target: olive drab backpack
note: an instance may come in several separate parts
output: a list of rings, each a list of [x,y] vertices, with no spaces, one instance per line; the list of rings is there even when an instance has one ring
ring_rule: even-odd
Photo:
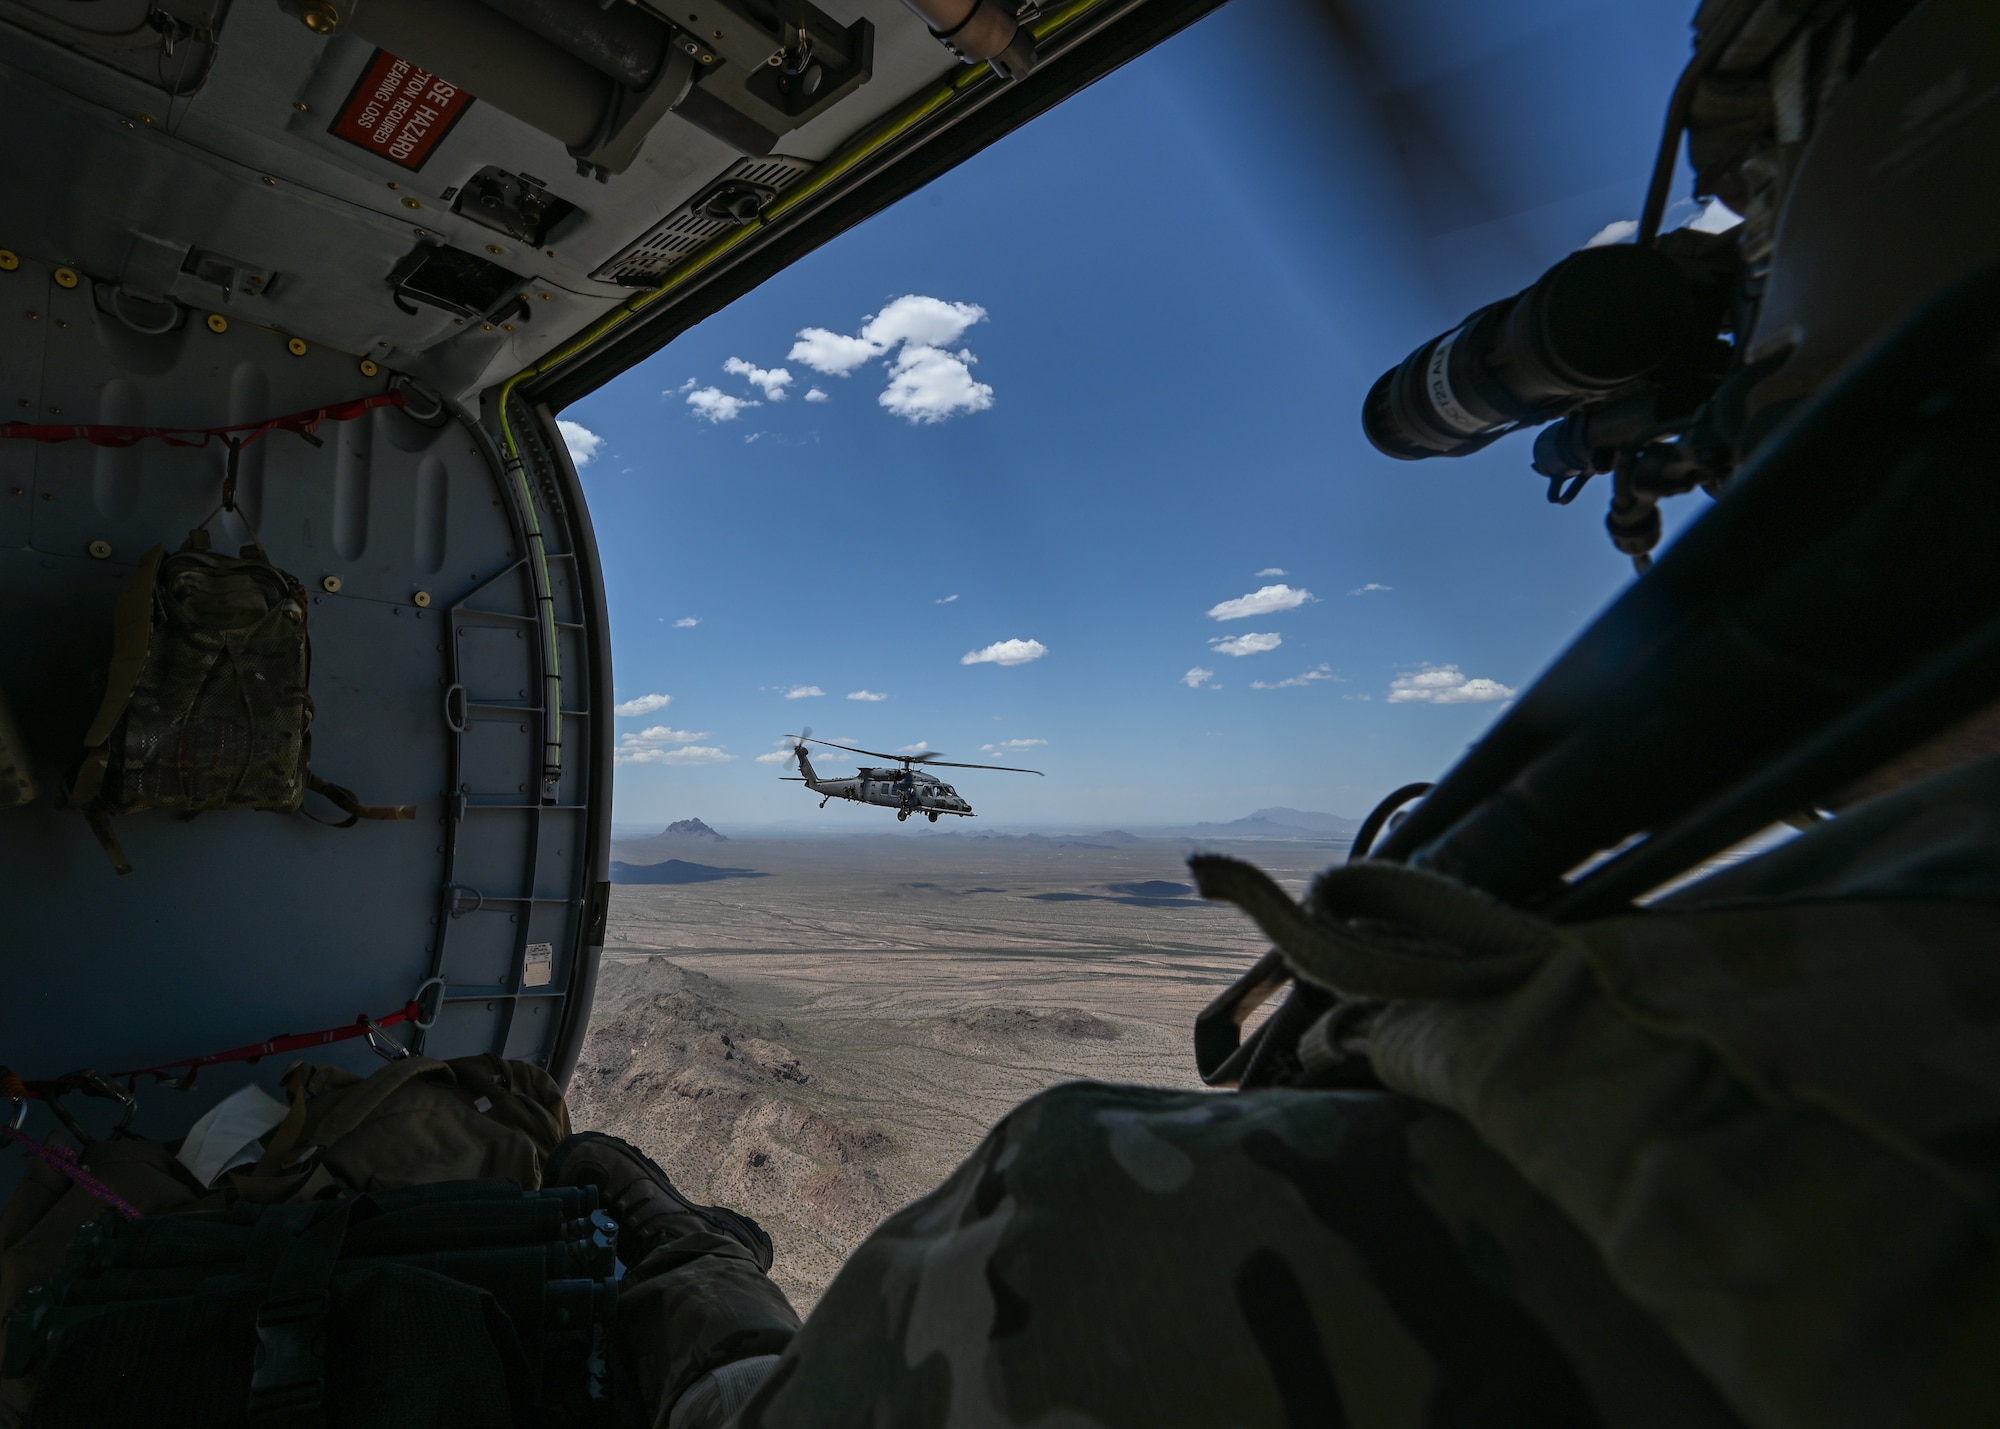
[[[254,542],[234,557],[212,552],[207,530],[199,529],[171,556],[156,546],[142,558],[117,600],[113,651],[103,700],[84,738],[86,753],[66,791],[67,802],[80,809],[121,875],[132,870],[110,822],[113,816],[153,809],[187,812],[235,809],[300,812],[308,789],[320,794],[348,815],[333,827],[349,827],[359,819],[412,820],[415,806],[372,807],[311,772],[310,648],[306,593],[296,578],[274,565]]]

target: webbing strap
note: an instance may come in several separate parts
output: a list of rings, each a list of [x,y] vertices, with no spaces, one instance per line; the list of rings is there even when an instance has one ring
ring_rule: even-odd
[[[391,821],[400,820],[414,820],[416,812],[416,805],[372,806],[361,804],[353,792],[307,771],[308,788],[324,797],[348,814],[345,820],[337,822],[324,820],[306,810],[307,816],[332,828],[350,828],[360,819]]]
[[[0,1125],[0,1137],[14,1142],[32,1159],[39,1161],[73,1182],[87,1194],[108,1205],[128,1220],[142,1219],[142,1213],[93,1174],[83,1168],[79,1154],[69,1147],[38,1142],[11,1126]]]
[[[142,556],[116,598],[114,621],[114,648],[103,700],[82,742],[87,749],[105,744],[125,709],[142,674],[150,637],[154,596],[159,567],[165,555],[164,546],[156,545]],[[70,797],[81,804],[97,795],[95,782],[86,792],[79,786]]]
[[[264,1057],[368,1036],[372,1027],[377,1029],[420,1020],[423,1014],[419,1001],[412,1000],[399,1010],[375,1019],[363,1015],[351,1024],[311,1033],[283,1035],[261,1042],[206,1055],[112,1074],[129,1083],[144,1075],[160,1076],[184,1068],[190,1078],[203,1067],[222,1063],[255,1062]]]
[[[321,1216],[295,1235],[280,1253],[272,1279],[256,1315],[258,1343],[247,1403],[249,1422],[260,1429],[313,1429],[325,1423],[325,1344],[330,1285],[348,1225],[350,1203],[328,1205]]]
[[[164,1079],[171,1073],[184,1073],[173,1079],[183,1086],[190,1086],[199,1070],[207,1066],[230,1063],[255,1063],[267,1057],[374,1035],[389,1027],[408,1022],[427,1029],[438,1012],[434,1005],[428,1021],[422,1000],[429,989],[436,986],[442,999],[443,979],[431,979],[418,989],[418,995],[398,1010],[373,1019],[363,1013],[353,1023],[305,1034],[289,1034],[215,1053],[110,1074],[132,1086],[141,1075]],[[88,1086],[96,1072],[82,1072],[55,1079],[23,1079],[0,1066],[0,1098],[48,1100]]]
[[[51,424],[14,422],[0,423],[0,439],[19,439],[50,443],[81,441],[108,447],[129,447],[148,439],[158,439],[171,446],[201,448],[218,439],[228,439],[242,433],[238,446],[246,446],[274,431],[290,431],[311,439],[325,421],[348,421],[376,408],[406,406],[404,390],[398,388],[370,396],[257,421],[208,428],[180,428],[110,424]]]

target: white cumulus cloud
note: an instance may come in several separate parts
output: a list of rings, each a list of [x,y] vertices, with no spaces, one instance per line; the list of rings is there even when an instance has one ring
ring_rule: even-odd
[[[787,357],[826,375],[846,376],[874,357],[879,357],[906,343],[922,347],[940,347],[957,341],[969,327],[987,318],[986,310],[978,305],[946,301],[927,296],[907,295],[896,299],[864,322],[858,334],[849,336],[813,326],[802,330]]]
[[[623,717],[637,716],[654,713],[667,707],[672,701],[672,696],[658,693],[651,693],[617,704],[614,709],[615,716]]]
[[[933,602],[940,605],[956,602],[961,597],[956,593],[936,600]]]
[[[1291,588],[1283,583],[1261,587],[1253,593],[1218,603],[1205,613],[1219,622],[1271,614],[1296,608],[1316,599],[1309,590]]]
[[[713,424],[736,420],[746,409],[762,405],[759,401],[742,399],[712,386],[695,389],[687,393],[686,402],[696,415]]]
[[[1267,690],[1305,687],[1315,683],[1327,681],[1335,681],[1340,678],[1333,674],[1330,665],[1323,663],[1298,675],[1275,682],[1252,681],[1251,688],[1261,690]]]
[[[1196,666],[1190,668],[1181,678],[1181,682],[1191,688],[1199,688],[1212,679],[1215,673],[1212,669]]]
[[[921,740],[911,744],[900,746],[896,752],[900,754],[921,754],[929,751],[930,747],[927,742]]]
[[[1284,568],[1271,567],[1260,570],[1254,574],[1259,578],[1272,577],[1284,577],[1287,573]]]
[[[645,750],[628,755],[622,749],[616,756],[616,762],[626,764],[653,764],[673,766],[691,766],[715,764],[731,761],[735,758],[718,747],[689,745],[680,748],[664,750]]]
[[[679,730],[666,726],[651,726],[639,731],[626,733],[619,738],[620,747],[629,749],[654,748],[688,744],[706,738],[707,732]]]
[[[1638,226],[1637,220],[1625,219],[1611,222],[1599,230],[1584,244],[1585,249],[1618,244],[1631,240],[1637,234]]]
[[[809,403],[818,403],[825,402],[830,400],[829,394],[815,385],[806,392],[804,400]]]
[[[700,621],[699,617],[681,617],[674,622],[674,628],[692,628],[699,625]]]
[[[794,685],[784,691],[783,697],[788,700],[793,700],[824,696],[824,690],[816,685]]]
[[[622,735],[615,753],[615,762],[624,765],[697,765],[727,762],[735,758],[719,748],[699,745],[693,742],[706,737],[705,733],[672,729],[663,725]]]
[[[732,356],[722,365],[725,373],[742,377],[761,390],[766,399],[774,402],[785,400],[786,389],[794,379],[786,368],[764,369],[742,359]]]
[[[982,751],[990,755],[1002,755],[1017,754],[1038,746],[1045,746],[1049,741],[1039,738],[1018,738],[982,745]]]
[[[1718,198],[1712,198],[1707,202],[1702,211],[1684,225],[1687,229],[1712,234],[1728,231],[1742,223],[1743,217]]]
[[[559,432],[572,457],[574,464],[580,468],[589,464],[598,454],[604,444],[604,438],[576,422],[565,419],[558,419],[557,424]]]
[[[886,701],[889,697],[886,693],[876,692],[864,689],[848,693],[846,698],[851,701],[874,702]]]
[[[1390,703],[1421,702],[1448,704],[1496,701],[1510,698],[1516,693],[1513,689],[1489,678],[1468,678],[1456,664],[1440,666],[1427,665],[1418,671],[1398,676],[1392,681],[1387,698]]]
[[[1036,640],[1009,639],[994,643],[975,651],[968,652],[960,659],[963,665],[990,663],[1005,666],[1021,665],[1038,659],[1049,653],[1046,647]]]
[[[1240,657],[1267,652],[1278,648],[1282,643],[1282,636],[1277,632],[1253,633],[1228,638],[1215,638],[1209,642],[1216,653],[1229,656]]]
[[[1350,591],[1349,594],[1355,596],[1375,592],[1384,592],[1391,591],[1393,587],[1379,583],[1370,582]]]
[[[789,764],[793,762],[794,757],[790,749],[786,748],[755,756],[755,762],[767,765]]]
[[[969,366],[977,360],[968,349],[952,353],[933,346],[905,346],[891,365],[891,381],[878,398],[879,405],[914,424],[938,423],[954,415],[988,410],[993,404],[993,387],[973,380]]]
[[[914,423],[937,423],[958,414],[988,410],[993,402],[993,387],[973,379],[970,369],[976,359],[968,349],[950,350],[971,326],[987,319],[984,307],[918,295],[906,295],[892,301],[851,335],[813,326],[801,330],[787,357],[826,375],[847,377],[872,359],[888,358],[889,383],[877,400],[883,408]],[[807,400],[826,400],[826,394],[815,388]]]

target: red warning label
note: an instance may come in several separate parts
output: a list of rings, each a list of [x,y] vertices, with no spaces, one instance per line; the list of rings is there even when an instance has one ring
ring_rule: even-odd
[[[329,131],[408,170],[419,170],[437,145],[474,101],[472,95],[410,62],[378,49]]]

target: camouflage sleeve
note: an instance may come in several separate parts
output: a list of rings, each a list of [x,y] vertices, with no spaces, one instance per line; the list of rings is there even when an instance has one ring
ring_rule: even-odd
[[[943,1187],[886,1221],[846,1264],[769,1378],[733,1422],[742,1429],[963,1425],[1079,1429],[1340,1425],[1387,1429],[1467,1425],[1721,1426],[1739,1422],[1660,1330],[1616,1293],[1594,1252],[1551,1206],[1452,1115],[1392,1096],[1275,1090],[1220,1096],[1074,1083],[1036,1097],[1011,1113]]]

